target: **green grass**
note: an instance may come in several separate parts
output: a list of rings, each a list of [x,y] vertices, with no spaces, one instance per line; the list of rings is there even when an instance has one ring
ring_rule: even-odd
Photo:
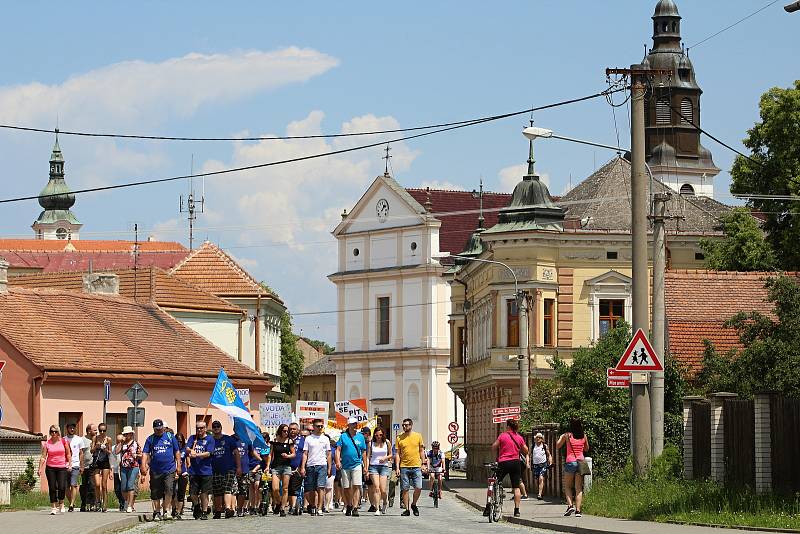
[[[22,510],[34,510],[42,508],[49,508],[50,506],[48,493],[43,493],[37,490],[26,493],[16,493],[11,495],[11,504],[6,506],[0,506],[0,512]],[[112,510],[118,508],[118,502],[113,491],[109,491],[108,508]],[[144,491],[140,491],[136,499],[137,502],[145,501],[149,500],[149,490]],[[79,506],[80,500],[80,496],[76,500],[76,506]]]
[[[659,522],[676,521],[716,525],[800,529],[800,493],[787,496],[771,495],[758,495],[748,488],[738,489],[727,488],[712,482],[661,478],[652,480],[638,481],[621,474],[594,483],[590,492],[586,495],[583,508],[586,513],[601,516]]]

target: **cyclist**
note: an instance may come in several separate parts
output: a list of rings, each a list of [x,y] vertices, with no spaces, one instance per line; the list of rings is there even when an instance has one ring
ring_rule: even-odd
[[[432,449],[427,452],[425,461],[426,469],[429,475],[430,487],[431,490],[429,494],[432,498],[434,495],[434,480],[438,479],[438,498],[442,499],[442,494],[441,490],[442,486],[442,478],[444,471],[444,455],[440,449],[440,443],[437,441],[433,441],[431,445]]]
[[[514,517],[520,517],[519,507],[521,495],[520,488],[523,466],[523,459],[529,455],[529,449],[523,436],[518,433],[518,421],[509,418],[506,423],[507,430],[501,434],[492,445],[492,451],[497,456],[498,466],[498,480],[502,481],[505,475],[509,475],[514,493]],[[488,515],[488,506],[483,515]]]

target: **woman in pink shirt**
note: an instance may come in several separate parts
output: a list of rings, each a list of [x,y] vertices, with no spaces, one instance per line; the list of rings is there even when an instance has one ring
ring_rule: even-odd
[[[69,471],[71,467],[71,448],[67,441],[62,437],[58,426],[52,425],[49,429],[49,439],[42,443],[42,451],[39,470],[41,476],[43,472],[48,483],[51,510],[50,515],[55,515],[60,512],[64,514],[65,510],[63,503],[66,491]]]
[[[564,516],[569,516],[574,512],[576,517],[581,517],[581,506],[583,498],[583,476],[578,471],[578,462],[585,459],[584,453],[589,450],[588,440],[583,430],[582,421],[577,418],[572,418],[570,422],[570,431],[562,435],[556,444],[556,448],[566,447],[566,461],[564,467],[564,490],[568,506]]]
[[[524,437],[518,433],[518,421],[509,418],[506,423],[507,427],[506,431],[502,433],[492,445],[492,451],[496,455],[498,463],[498,478],[502,481],[507,473],[510,477],[511,485],[514,489],[514,516],[519,518],[520,494],[520,486],[523,469],[523,458],[527,457],[529,451]],[[488,515],[488,506],[483,515]]]

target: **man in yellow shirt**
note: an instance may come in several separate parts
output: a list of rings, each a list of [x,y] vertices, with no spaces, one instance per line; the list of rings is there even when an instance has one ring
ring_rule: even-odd
[[[402,423],[403,432],[396,437],[396,455],[395,462],[397,466],[396,474],[400,477],[401,485],[401,498],[405,508],[401,516],[409,516],[412,510],[415,517],[420,515],[417,504],[422,488],[422,476],[421,467],[425,454],[425,448],[421,434],[412,431],[413,423],[411,419],[404,419]],[[412,503],[409,510],[408,489],[413,486],[414,490]]]

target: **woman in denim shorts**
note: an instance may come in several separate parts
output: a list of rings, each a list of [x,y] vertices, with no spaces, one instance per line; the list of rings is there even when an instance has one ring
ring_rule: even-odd
[[[291,460],[296,455],[294,441],[289,438],[289,429],[287,424],[281,424],[278,428],[275,437],[271,442],[270,463],[270,469],[272,474],[273,514],[279,513],[281,517],[285,517],[288,500],[288,495],[289,481],[292,473]],[[281,493],[281,483],[283,488]]]
[[[556,445],[558,449],[565,447],[566,451],[566,461],[564,465],[564,491],[568,506],[564,516],[569,516],[574,512],[576,517],[581,517],[581,508],[583,497],[583,475],[578,473],[578,462],[585,459],[584,453],[589,450],[588,439],[583,430],[582,421],[577,418],[573,418],[570,423],[570,431],[560,437]]]
[[[388,502],[388,479],[390,474],[392,458],[391,456],[392,446],[389,440],[386,439],[384,430],[379,426],[374,432],[372,439],[369,443],[368,447],[369,469],[368,471],[371,482],[369,489],[369,497],[371,505],[369,511],[374,513],[377,516],[385,514]]]

